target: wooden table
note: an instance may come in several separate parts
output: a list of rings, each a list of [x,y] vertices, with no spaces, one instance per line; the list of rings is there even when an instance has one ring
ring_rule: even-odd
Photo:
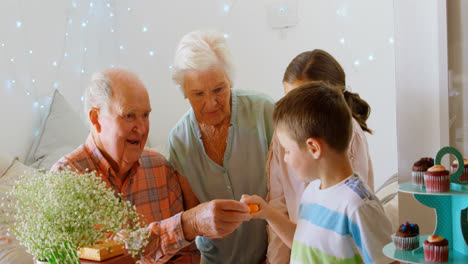
[[[126,253],[127,254],[120,255],[103,261],[97,262],[99,261],[95,261],[80,259],[80,260],[82,264],[135,264],[135,262],[131,255]]]

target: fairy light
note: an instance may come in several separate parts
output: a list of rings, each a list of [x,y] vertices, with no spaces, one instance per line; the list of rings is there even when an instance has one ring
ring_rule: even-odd
[[[229,13],[231,9],[231,8],[228,4],[224,4],[223,10],[225,13]]]
[[[16,26],[18,29],[22,27],[22,22],[20,21],[16,21]]]
[[[155,52],[151,50],[148,52],[149,56],[154,56],[155,54]]]

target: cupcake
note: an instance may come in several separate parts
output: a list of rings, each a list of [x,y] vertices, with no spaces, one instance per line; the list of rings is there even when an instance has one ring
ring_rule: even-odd
[[[429,192],[448,192],[450,189],[450,177],[449,173],[445,168],[445,167],[441,165],[437,165],[428,169],[424,174],[424,179],[426,187],[426,191]]]
[[[409,222],[405,222],[405,223],[401,225],[396,233],[392,235],[392,239],[394,243],[396,249],[401,250],[411,250],[419,247],[419,228],[417,224],[410,224]]]
[[[464,159],[464,170],[460,178],[459,179],[460,182],[468,182],[468,159]],[[455,173],[457,171],[458,167],[458,160],[454,160],[454,161],[451,167],[451,173]]]
[[[415,185],[420,186],[424,186],[424,174],[427,170],[429,168],[433,166],[434,166],[434,159],[429,157],[424,157],[414,163],[412,169],[412,183]]]
[[[424,243],[424,251],[425,261],[432,262],[446,262],[448,261],[449,253],[449,245],[448,241],[441,236],[437,235],[433,235],[428,237],[428,238]]]

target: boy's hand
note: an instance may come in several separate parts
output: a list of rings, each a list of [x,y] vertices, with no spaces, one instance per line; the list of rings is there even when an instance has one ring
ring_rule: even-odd
[[[240,202],[242,202],[246,204],[250,207],[256,207],[248,204],[253,204],[258,206],[258,211],[256,212],[251,212],[250,215],[254,218],[258,218],[267,219],[269,215],[269,208],[270,208],[269,204],[265,202],[262,198],[256,195],[247,195],[243,194],[241,199]]]

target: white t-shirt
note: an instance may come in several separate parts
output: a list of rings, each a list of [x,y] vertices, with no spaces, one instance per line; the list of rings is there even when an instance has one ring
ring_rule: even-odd
[[[391,241],[391,224],[384,212],[382,205],[369,188],[356,173],[341,182],[324,190],[320,190],[320,180],[312,181],[307,187],[304,192],[299,210],[297,226],[291,252],[291,263],[379,263],[389,263],[393,261],[385,257],[382,251],[383,247]]]

